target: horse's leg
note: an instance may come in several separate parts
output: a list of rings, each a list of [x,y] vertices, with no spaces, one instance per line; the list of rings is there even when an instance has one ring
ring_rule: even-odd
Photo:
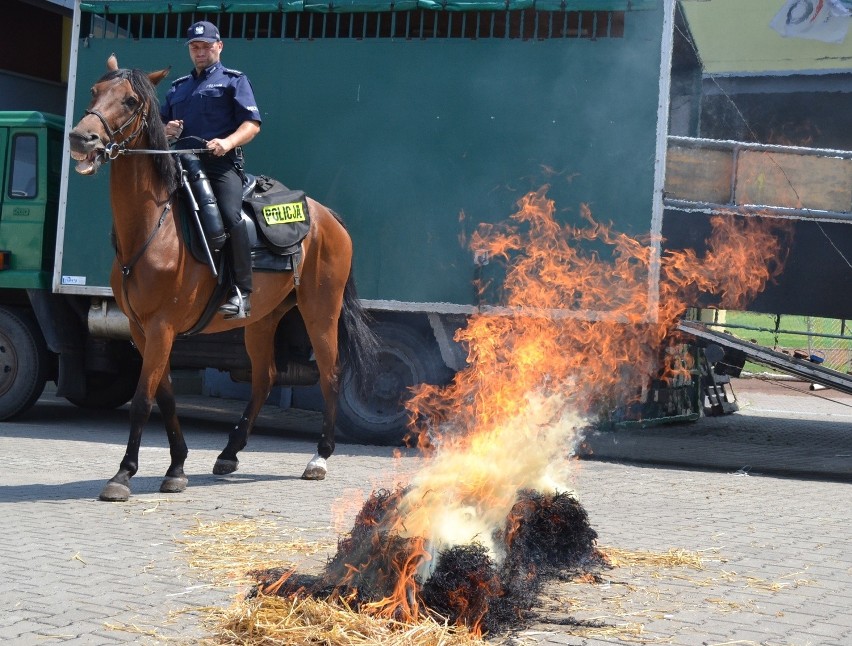
[[[152,336],[147,340],[135,331],[133,338],[142,355],[143,359],[139,382],[130,405],[130,432],[126,452],[120,464],[118,472],[106,483],[98,498],[103,501],[120,502],[126,501],[130,494],[130,480],[138,469],[138,457],[143,428],[149,418],[157,388],[166,370],[174,334],[165,332]]]
[[[245,447],[257,417],[268,397],[276,374],[274,355],[274,339],[277,326],[284,312],[274,312],[245,328],[245,342],[246,350],[251,362],[252,378],[252,390],[250,399],[239,421],[230,434],[227,445],[217,458],[213,470],[213,474],[222,475],[234,472],[238,467],[237,453]]]
[[[324,401],[322,428],[316,454],[310,460],[301,477],[308,480],[323,480],[327,473],[327,460],[335,450],[335,424],[336,420],[339,388],[337,371],[338,355],[338,326],[342,295],[342,288],[340,296],[336,297],[330,289],[325,293],[306,294],[304,290],[300,292],[301,301],[299,306],[312,346],[320,377],[319,382]]]
[[[188,451],[176,412],[175,400],[169,371],[167,370],[164,374],[157,388],[156,395],[157,404],[163,418],[170,448],[171,463],[160,486],[160,493],[179,493],[186,489],[188,480],[184,472],[184,465]]]

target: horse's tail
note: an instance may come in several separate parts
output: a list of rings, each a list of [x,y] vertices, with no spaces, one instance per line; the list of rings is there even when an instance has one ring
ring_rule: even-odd
[[[366,380],[357,378],[377,373],[379,340],[369,325],[371,318],[362,305],[355,288],[354,272],[350,270],[350,274],[344,289],[343,302],[338,329],[339,374],[342,379],[356,378],[359,386],[365,386]]]
[[[343,301],[338,328],[338,374],[342,381],[355,378],[359,389],[366,387],[366,380],[360,377],[378,373],[378,352],[380,341],[369,325],[371,318],[362,305],[357,293],[354,277],[354,264],[351,262],[349,276],[344,288]],[[341,216],[332,209],[327,209],[345,230],[346,225]]]

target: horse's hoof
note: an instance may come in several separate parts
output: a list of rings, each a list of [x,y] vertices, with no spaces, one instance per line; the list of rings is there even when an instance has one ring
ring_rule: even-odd
[[[187,488],[188,480],[186,476],[181,476],[179,477],[165,477],[161,484],[160,492],[165,493],[181,493]]]
[[[327,473],[325,469],[311,468],[306,468],[301,477],[302,479],[307,480],[324,480]]]
[[[315,456],[308,464],[301,478],[307,480],[321,480],[325,479],[327,473],[326,460],[323,458]]]
[[[217,459],[213,469],[213,474],[218,475],[225,475],[237,471],[238,467],[238,461],[236,460]]]
[[[110,502],[124,502],[128,500],[130,495],[130,489],[128,486],[115,482],[110,481],[105,486],[99,495],[99,500]]]

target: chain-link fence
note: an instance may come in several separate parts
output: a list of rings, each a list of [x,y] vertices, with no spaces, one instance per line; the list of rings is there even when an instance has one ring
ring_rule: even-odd
[[[703,310],[700,319],[712,327],[729,333],[740,338],[801,359],[809,359],[839,372],[852,373],[852,321],[843,319],[831,319],[793,315],[780,315],[746,312]]]

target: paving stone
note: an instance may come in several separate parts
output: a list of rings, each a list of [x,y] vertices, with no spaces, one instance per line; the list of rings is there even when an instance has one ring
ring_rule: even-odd
[[[390,448],[339,443],[326,481],[310,483],[299,478],[318,440],[317,414],[265,409],[236,473],[222,478],[209,472],[244,404],[195,396],[178,398],[190,454],[187,464],[190,486],[184,494],[166,495],[158,491],[169,458],[160,419],[153,417],[144,436],[139,475],[133,478],[133,497],[123,505],[98,502],[97,494],[119,465],[127,439],[127,411],[82,411],[47,393],[22,419],[0,425],[0,454],[5,458],[0,484],[0,640],[5,644],[194,644],[205,634],[196,608],[229,606],[239,589],[213,585],[189,565],[181,540],[200,523],[255,519],[272,520],[281,528],[302,530],[304,539],[335,544],[371,490],[401,482],[421,465],[419,456],[407,451],[397,460]],[[852,644],[852,553],[846,548],[852,516],[848,481],[852,481],[852,396],[830,393],[834,401],[744,383],[736,385],[742,411],[722,418],[703,418],[696,423],[596,435],[597,453],[577,461],[574,483],[602,546],[660,553],[676,548],[703,555],[702,569],[623,567],[603,572],[610,585],[556,583],[546,589],[554,604],[571,614],[580,608],[614,626],[641,624],[645,632],[624,642],[644,639],[683,646],[738,642],[777,646]],[[546,625],[517,635],[518,644],[591,645],[619,643],[618,638],[571,634],[571,627]],[[303,557],[300,567],[321,569],[330,552]],[[138,625],[141,633],[108,628]],[[512,636],[495,636],[493,642],[511,643]]]

